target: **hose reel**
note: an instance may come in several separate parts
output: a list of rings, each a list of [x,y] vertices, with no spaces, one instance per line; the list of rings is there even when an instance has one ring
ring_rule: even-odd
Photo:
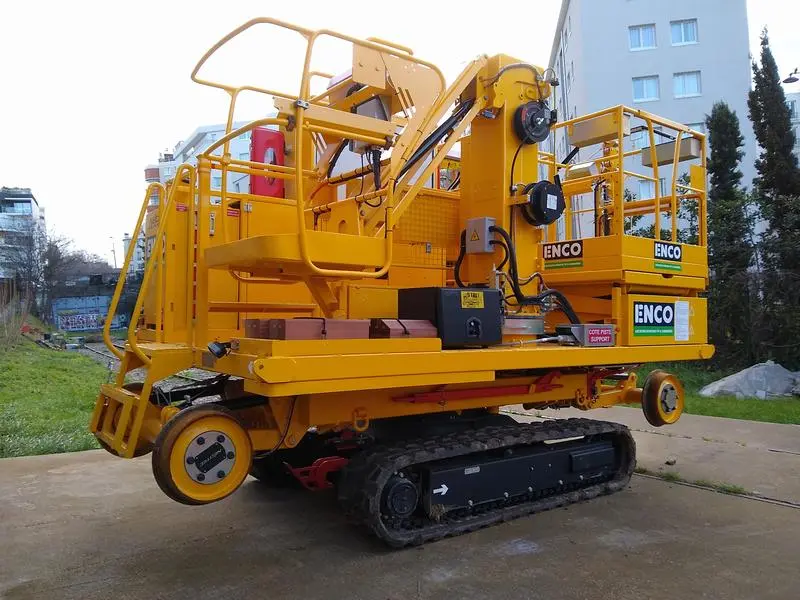
[[[548,225],[556,221],[562,214],[566,208],[564,194],[557,175],[556,183],[545,180],[530,184],[524,188],[523,193],[528,195],[528,203],[521,205],[521,212],[526,221],[532,225],[537,226]]]
[[[557,115],[556,110],[551,110],[544,101],[532,101],[517,107],[513,120],[514,131],[518,138],[525,144],[529,145],[544,141],[549,135],[551,126],[557,121]]]

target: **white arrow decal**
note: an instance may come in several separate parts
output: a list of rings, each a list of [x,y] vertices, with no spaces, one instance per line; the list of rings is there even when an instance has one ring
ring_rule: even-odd
[[[433,490],[433,494],[441,494],[442,496],[446,495],[446,494],[448,490],[449,489],[447,485],[443,483],[440,487]]]

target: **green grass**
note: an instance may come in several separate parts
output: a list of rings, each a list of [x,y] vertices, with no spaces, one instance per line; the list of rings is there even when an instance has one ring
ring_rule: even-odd
[[[658,478],[668,482],[687,483],[724,493],[734,495],[746,494],[747,490],[743,487],[739,485],[723,482],[717,482],[706,479],[689,480],[685,478],[676,471],[654,471],[644,467],[638,466],[634,469],[636,473]]]
[[[708,384],[732,373],[705,369],[704,363],[683,362],[681,363],[648,364],[637,370],[639,385],[643,383],[645,378],[650,371],[660,369],[677,375],[684,387],[686,393],[685,406],[685,413],[690,414],[788,424],[800,424],[800,399],[794,398],[757,399],[753,398],[740,399],[735,397],[725,397],[703,398],[698,393],[699,389]]]
[[[100,384],[107,380],[107,369],[93,360],[75,353],[45,349],[24,339],[13,349],[0,353],[0,457],[7,457],[76,451],[98,447],[93,436],[88,431],[89,419]]]

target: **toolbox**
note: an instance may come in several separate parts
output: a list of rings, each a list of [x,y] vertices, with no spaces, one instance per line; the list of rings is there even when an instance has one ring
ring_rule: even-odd
[[[431,321],[436,327],[444,348],[484,347],[500,343],[502,339],[502,325],[501,292],[495,289],[477,288],[431,288],[408,288],[398,290],[398,317],[405,322],[406,319]]]

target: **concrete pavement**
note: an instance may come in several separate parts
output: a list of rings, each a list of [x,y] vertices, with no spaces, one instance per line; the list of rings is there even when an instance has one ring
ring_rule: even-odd
[[[547,418],[585,417],[624,423],[632,430],[637,446],[637,465],[658,473],[672,472],[688,481],[702,481],[740,486],[750,493],[789,502],[800,504],[800,426],[767,423],[685,414],[673,425],[655,428],[648,424],[640,409],[623,407],[593,410],[586,412],[574,409],[528,412],[519,407],[509,407],[508,411],[519,420],[536,420],[535,413]],[[674,466],[664,464],[669,457],[675,460]]]
[[[631,487],[616,495],[522,519],[413,550],[391,551],[344,521],[331,495],[291,490],[271,490],[251,480],[229,499],[206,507],[186,507],[172,502],[161,493],[151,477],[149,457],[128,461],[114,458],[99,450],[81,453],[0,460],[0,597],[14,600],[32,598],[193,598],[266,598],[346,599],[350,600],[590,598],[641,599],[739,598],[794,599],[800,586],[798,555],[800,548],[800,509],[634,476]]]

